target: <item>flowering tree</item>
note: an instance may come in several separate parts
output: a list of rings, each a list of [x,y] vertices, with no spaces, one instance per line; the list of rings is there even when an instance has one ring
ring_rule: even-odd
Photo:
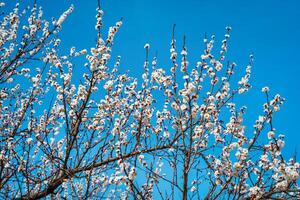
[[[146,56],[142,79],[137,79],[119,72],[120,56],[111,67],[110,60],[114,37],[123,22],[121,20],[109,29],[108,37],[104,39],[101,33],[103,11],[98,6],[96,18],[97,41],[94,48],[77,51],[73,46],[68,54],[62,55],[59,50],[60,44],[57,33],[61,30],[63,22],[73,10],[73,5],[57,19],[50,22],[43,19],[43,11],[35,3],[31,8],[21,9],[17,4],[11,12],[2,14],[0,32],[0,198],[7,199],[73,198],[78,199],[101,198],[116,199],[276,199],[300,198],[300,190],[297,184],[300,166],[293,158],[286,162],[281,153],[284,144],[283,135],[277,135],[272,123],[274,113],[278,111],[284,100],[279,94],[272,98],[267,87],[261,89],[267,98],[262,111],[254,125],[254,133],[243,126],[245,107],[240,108],[234,103],[233,98],[249,90],[252,59],[251,55],[245,74],[237,84],[231,82],[236,63],[224,61],[231,27],[227,27],[225,37],[222,42],[220,52],[214,53],[214,36],[204,40],[205,48],[198,63],[194,66],[188,63],[187,48],[184,42],[179,58],[174,37],[175,29],[174,25],[170,51],[171,66],[170,70],[158,68],[156,58],[149,60],[149,44],[145,45]],[[74,73],[73,65],[76,59],[85,59],[82,74]],[[75,75],[81,77],[80,81],[74,80]]]

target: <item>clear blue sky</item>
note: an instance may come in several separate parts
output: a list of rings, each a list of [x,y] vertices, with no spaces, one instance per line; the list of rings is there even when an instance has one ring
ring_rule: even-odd
[[[123,24],[116,38],[112,54],[122,56],[122,68],[131,70],[131,75],[137,76],[141,75],[144,56],[144,51],[143,47],[145,43],[150,43],[152,56],[157,51],[160,66],[166,69],[170,68],[169,53],[172,26],[175,22],[177,26],[176,36],[179,43],[184,33],[187,37],[187,43],[191,64],[195,63],[202,51],[204,34],[216,34],[217,45],[222,40],[225,26],[230,25],[233,29],[230,40],[228,58],[239,65],[237,74],[241,75],[248,60],[248,55],[253,52],[255,59],[252,77],[253,88],[245,97],[240,105],[244,104],[248,106],[247,116],[248,124],[253,124],[256,117],[261,113],[264,97],[260,88],[268,84],[274,96],[277,92],[287,99],[280,112],[276,114],[275,125],[277,131],[286,134],[286,144],[285,153],[291,155],[296,148],[300,151],[300,145],[296,146],[299,139],[300,109],[299,105],[300,89],[300,68],[299,64],[300,54],[300,1],[296,0],[202,0],[109,0],[101,0],[104,12],[104,30],[115,23],[120,17],[124,18]],[[72,2],[75,6],[75,10],[63,26],[64,30],[60,33],[63,47],[75,46],[79,49],[91,47],[95,40],[95,33],[94,29],[96,0],[54,0],[48,1],[37,0],[44,8],[45,15],[49,19],[53,16],[58,17]]]

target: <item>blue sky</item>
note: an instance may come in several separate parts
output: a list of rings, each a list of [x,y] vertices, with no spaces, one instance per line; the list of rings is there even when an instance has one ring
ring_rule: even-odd
[[[150,56],[158,52],[159,65],[167,70],[170,66],[169,53],[172,26],[175,22],[177,26],[176,35],[179,45],[184,34],[187,38],[187,44],[191,65],[197,61],[202,52],[204,34],[216,34],[216,44],[220,44],[224,34],[226,25],[230,25],[233,29],[229,44],[229,52],[227,58],[231,61],[235,61],[238,65],[237,75],[242,75],[248,60],[249,53],[253,53],[255,57],[252,77],[253,89],[245,96],[239,105],[246,105],[248,109],[246,117],[247,124],[253,124],[257,116],[261,114],[264,97],[260,88],[268,84],[274,96],[277,92],[287,99],[280,112],[276,114],[275,125],[278,132],[286,134],[286,144],[285,153],[291,155],[296,148],[300,150],[298,143],[299,136],[298,129],[300,108],[298,104],[300,95],[300,85],[299,81],[300,69],[299,63],[300,55],[299,47],[300,43],[300,1],[294,0],[229,0],[225,1],[217,0],[133,0],[102,0],[102,5],[104,12],[104,30],[107,31],[109,26],[113,25],[120,17],[124,18],[122,26],[116,38],[113,50],[113,56],[122,55],[122,61],[121,68],[131,70],[130,74],[134,76],[140,76],[143,70],[144,52],[143,45],[150,42],[151,48]],[[72,4],[76,5],[75,10],[65,23],[61,32],[62,44],[66,49],[75,45],[78,49],[91,47],[94,43],[96,34],[94,28],[97,0],[55,0],[47,1],[37,0],[38,3],[44,7],[46,18],[57,17]]]

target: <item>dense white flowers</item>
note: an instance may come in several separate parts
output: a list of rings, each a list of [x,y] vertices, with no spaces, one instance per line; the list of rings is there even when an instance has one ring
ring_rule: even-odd
[[[73,12],[74,8],[74,5],[71,5],[68,10],[65,11],[59,18],[56,22],[55,25],[60,26],[61,26],[61,24],[65,21],[68,16],[69,15]]]
[[[298,179],[300,175],[299,172],[299,163],[297,163],[293,166],[288,166],[285,168],[285,172],[286,178],[289,182],[294,181]]]
[[[250,191],[249,196],[253,198],[251,199],[260,199],[262,197],[263,193],[264,193],[260,187],[256,186],[252,187],[248,190]]]
[[[300,192],[298,185],[300,165],[292,159],[286,162],[281,151],[285,144],[283,135],[279,135],[272,122],[274,112],[279,111],[284,99],[279,95],[271,96],[268,86],[262,89],[266,97],[262,112],[258,117],[252,129],[245,121],[246,107],[239,104],[239,95],[248,91],[251,87],[250,83],[252,56],[246,69],[246,74],[239,79],[233,78],[236,64],[225,60],[231,28],[227,27],[219,52],[214,50],[217,43],[214,36],[204,39],[204,50],[196,64],[189,62],[189,53],[184,37],[182,49],[178,49],[175,37],[175,25],[173,30],[170,52],[170,65],[160,69],[156,56],[152,60],[149,53],[150,44],[143,45],[147,54],[141,78],[130,77],[125,68],[120,70],[121,56],[113,57],[112,50],[115,35],[122,24],[122,19],[108,29],[107,37],[101,32],[103,12],[98,4],[95,27],[97,39],[94,46],[87,49],[78,50],[73,45],[66,52],[61,48],[62,42],[57,33],[61,30],[63,23],[74,9],[73,5],[51,24],[42,18],[44,12],[36,4],[31,8],[21,9],[18,3],[11,12],[4,12],[0,28],[0,49],[2,53],[0,57],[0,146],[0,195],[4,197],[29,199],[40,198],[95,198],[106,197],[110,199],[151,199],[162,194],[168,198],[181,193],[184,199],[198,195],[207,195],[216,199],[223,198],[257,199],[298,197]],[[207,187],[207,194],[196,191],[203,186]]]
[[[110,81],[107,81],[103,87],[105,90],[111,90],[113,85],[113,81],[112,80],[108,80]]]

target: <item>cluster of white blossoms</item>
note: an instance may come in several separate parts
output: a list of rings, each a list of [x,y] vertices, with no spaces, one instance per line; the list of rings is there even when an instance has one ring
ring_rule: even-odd
[[[89,49],[77,50],[74,45],[64,52],[57,34],[63,27],[63,23],[74,10],[73,4],[59,17],[50,23],[43,18],[43,10],[35,4],[32,8],[23,9],[17,4],[10,13],[3,14],[0,30],[0,117],[0,197],[12,197],[28,199],[43,198],[101,198],[105,196],[109,199],[153,199],[158,196],[166,199],[181,196],[185,199],[205,195],[197,189],[207,187],[207,198],[246,199],[298,198],[300,194],[298,185],[300,164],[293,159],[286,161],[283,156],[284,136],[275,129],[273,121],[274,113],[278,111],[285,100],[279,94],[272,97],[268,87],[261,88],[267,100],[263,105],[262,113],[255,122],[253,133],[246,123],[246,107],[238,104],[236,96],[246,92],[251,88],[250,80],[253,55],[251,57],[244,76],[235,84],[233,76],[237,63],[225,61],[231,27],[227,27],[219,52],[215,50],[215,36],[204,40],[204,50],[197,63],[190,63],[188,57],[189,53],[184,36],[182,49],[178,52],[174,25],[170,51],[171,68],[160,68],[156,57],[149,61],[152,54],[149,43],[145,44],[146,59],[142,67],[144,71],[140,79],[129,76],[130,72],[122,73],[121,57],[112,58],[112,49],[115,36],[122,24],[122,19],[110,28],[105,39],[102,33],[102,18],[104,14],[99,5],[97,9],[96,22],[97,39],[95,45]],[[0,2],[0,10],[5,5]]]
[[[256,200],[257,199],[261,199],[261,198],[264,193],[260,187],[256,186],[249,188],[249,193],[250,191],[249,195],[252,199]]]
[[[62,24],[66,19],[73,11],[74,10],[74,6],[72,5],[71,5],[68,10],[65,11],[54,24],[57,26],[61,26]]]

